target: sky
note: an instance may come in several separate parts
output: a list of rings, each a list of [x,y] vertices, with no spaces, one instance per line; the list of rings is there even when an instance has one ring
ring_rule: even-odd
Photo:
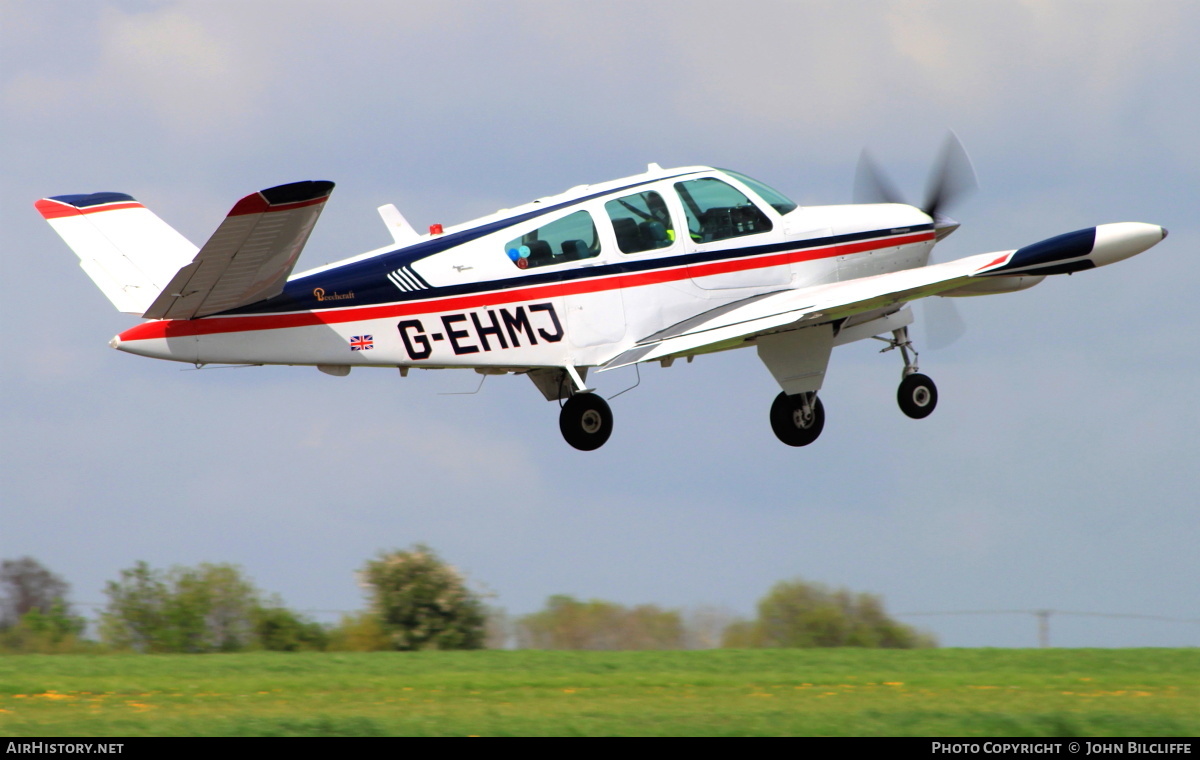
[[[1036,647],[1036,610],[1052,610],[1050,644],[1063,647],[1200,646],[1200,470],[1197,453],[1200,341],[1194,299],[1200,241],[1200,5],[1190,2],[742,2],[472,2],[0,1],[0,416],[0,557],[33,556],[71,584],[74,603],[103,604],[105,583],[141,559],[158,568],[218,561],[239,564],[258,587],[323,621],[364,606],[354,573],[381,551],[427,543],[512,617],[536,611],[554,594],[749,616],[775,582],[798,578],[883,596],[888,610],[952,646]],[[915,203],[947,129],[966,144],[981,188],[950,211],[964,225],[935,250],[937,261],[1011,248],[1098,223],[1138,220],[1166,226],[1171,237],[1140,257],[1012,294],[954,301],[968,330],[950,347],[927,349],[923,306],[914,330],[922,370],[939,384],[939,408],[925,421],[905,418],[894,401],[903,362],[871,340],[836,349],[822,390],[827,426],[816,444],[796,450],[776,441],[766,416],[778,388],[751,350],[641,369],[639,386],[614,400],[615,434],[600,451],[576,452],[559,438],[555,406],[522,377],[492,377],[482,386],[471,371],[394,372],[363,368],[339,379],[302,366],[199,370],[111,351],[107,340],[138,321],[115,311],[31,204],[43,196],[101,191],[129,192],[199,245],[243,194],[290,181],[324,178],[338,183],[296,271],[378,248],[391,240],[374,208],[394,202],[416,227],[457,223],[575,186],[636,174],[649,163],[733,167],[808,205],[850,202],[855,166],[864,146]],[[597,390],[608,398],[639,381],[633,368],[599,376]]]

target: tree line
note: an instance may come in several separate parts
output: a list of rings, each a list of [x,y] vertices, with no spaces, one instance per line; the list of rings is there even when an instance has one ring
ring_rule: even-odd
[[[0,652],[93,652],[196,653],[250,651],[398,651],[506,648],[593,650],[690,649],[720,647],[870,647],[907,648],[937,646],[933,637],[888,617],[880,597],[798,580],[778,582],[759,603],[755,619],[740,619],[720,609],[671,610],[651,604],[630,607],[603,600],[580,600],[568,595],[552,595],[540,611],[512,619],[502,610],[486,606],[485,597],[471,589],[462,574],[423,544],[382,553],[367,562],[357,575],[368,601],[365,610],[344,616],[336,625],[324,625],[286,607],[278,596],[260,592],[236,565],[204,563],[194,567],[154,568],[140,561],[105,585],[106,603],[99,615],[96,638],[87,638],[87,620],[71,610],[66,582],[30,557],[0,562]]]

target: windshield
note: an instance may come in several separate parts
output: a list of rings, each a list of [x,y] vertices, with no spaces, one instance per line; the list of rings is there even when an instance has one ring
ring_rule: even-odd
[[[720,169],[726,174],[740,181],[776,210],[779,214],[784,215],[794,210],[798,207],[796,203],[772,188],[754,179],[735,171]]]

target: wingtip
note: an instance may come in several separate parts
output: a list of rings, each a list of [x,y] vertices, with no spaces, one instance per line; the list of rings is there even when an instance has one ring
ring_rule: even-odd
[[[34,206],[43,217],[47,220],[76,215],[131,208],[141,208],[142,204],[128,194],[113,192],[98,192],[89,194],[73,194],[47,197],[34,202]]]
[[[302,181],[275,186],[251,194],[239,200],[231,210],[228,216],[236,216],[292,209],[322,203],[329,197],[335,185],[332,181]]]

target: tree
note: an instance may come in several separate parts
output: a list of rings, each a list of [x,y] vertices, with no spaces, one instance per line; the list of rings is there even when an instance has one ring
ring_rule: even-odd
[[[0,587],[4,596],[0,599],[0,629],[14,626],[28,613],[35,610],[48,615],[57,603],[62,605],[64,613],[68,612],[66,602],[69,585],[30,556],[17,559],[0,561]]]
[[[323,629],[286,609],[276,599],[264,604],[261,594],[236,565],[203,563],[197,567],[175,567],[168,571],[155,570],[142,561],[121,573],[121,580],[107,583],[105,592],[109,600],[101,619],[101,635],[105,642],[118,648],[147,652],[179,652],[198,653],[262,648],[289,651],[310,648],[323,648],[325,641]]]
[[[564,594],[548,598],[545,610],[519,618],[517,628],[518,646],[524,648],[547,649],[608,650],[677,649],[683,647],[684,631],[680,614],[651,605],[643,605],[630,608],[603,600],[580,601]]]
[[[391,638],[384,632],[377,615],[370,611],[343,616],[341,622],[330,631],[329,649],[335,651],[391,651],[393,648]]]
[[[758,604],[758,617],[756,621],[735,623],[726,629],[723,644],[728,647],[834,647],[909,648],[935,646],[934,638],[887,616],[880,597],[865,593],[855,594],[845,589],[832,590],[824,586],[798,580],[779,582]]]
[[[267,650],[274,651],[320,651],[327,648],[330,640],[329,631],[321,624],[308,620],[282,605],[277,599],[273,599],[269,604],[257,606],[252,615],[252,623],[258,645]]]
[[[86,620],[72,613],[66,599],[69,589],[69,585],[30,556],[0,563],[0,649],[12,652],[29,652],[46,653],[84,650],[88,645],[80,640],[86,627]]]
[[[368,561],[359,575],[360,583],[367,591],[371,611],[394,650],[406,651],[428,649],[479,649],[485,645],[486,617],[482,600],[467,588],[465,581],[456,569],[446,564],[427,546],[419,544],[406,551],[383,552],[374,560]]]

